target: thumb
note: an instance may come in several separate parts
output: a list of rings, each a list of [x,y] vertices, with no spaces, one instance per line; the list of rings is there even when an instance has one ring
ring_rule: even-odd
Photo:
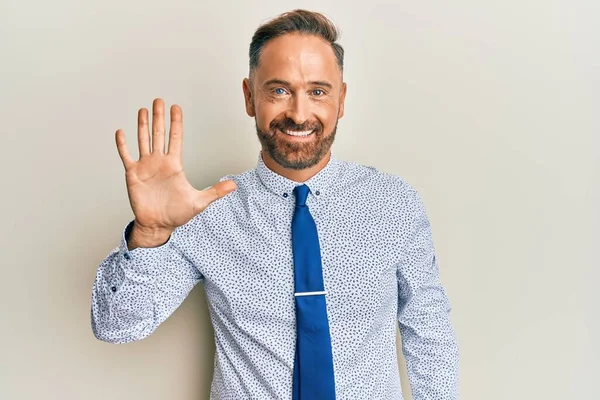
[[[237,184],[232,180],[224,180],[198,192],[194,204],[197,213],[201,212],[206,208],[213,202],[224,197],[237,189]]]

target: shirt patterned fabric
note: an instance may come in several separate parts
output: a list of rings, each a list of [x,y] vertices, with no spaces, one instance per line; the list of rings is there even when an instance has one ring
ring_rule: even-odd
[[[189,222],[175,230],[167,243],[159,247],[128,250],[125,238],[131,223],[126,226],[119,246],[108,254],[98,267],[92,293],[91,322],[97,339],[113,343],[124,343],[148,337],[178,307],[197,283],[203,281],[216,345],[211,396],[214,400],[252,400],[291,399],[296,334],[291,222],[295,206],[294,187],[300,184],[275,173],[265,165],[259,152],[256,168],[221,179],[233,179],[238,185],[237,190],[212,204]],[[423,204],[416,190],[400,177],[366,166],[338,159],[332,154],[327,166],[305,183],[311,191],[306,202],[317,226],[322,256],[323,274],[332,344],[337,400],[390,400],[402,399],[396,348],[396,329],[399,323],[413,400],[451,400],[459,398],[459,351],[450,317],[450,304],[440,280],[430,224]]]

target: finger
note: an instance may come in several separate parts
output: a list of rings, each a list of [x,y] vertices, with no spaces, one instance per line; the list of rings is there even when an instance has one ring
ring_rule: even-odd
[[[138,139],[139,153],[140,157],[145,156],[150,154],[150,140],[148,118],[148,109],[143,108],[138,111]]]
[[[218,183],[199,192],[195,204],[197,212],[201,212],[213,202],[219,199],[224,197],[237,189],[237,184],[232,180],[226,180]]]
[[[152,133],[152,152],[155,153],[163,154],[165,146],[164,138],[165,134],[164,119],[164,103],[162,99],[155,99],[153,102],[153,110]]]
[[[134,161],[131,156],[126,145],[125,134],[123,129],[117,130],[115,135],[116,143],[119,155],[121,159],[126,170],[130,168],[133,165]]]
[[[182,144],[183,134],[182,111],[180,107],[176,105],[172,105],[170,113],[170,131],[169,138],[168,153],[181,158]]]

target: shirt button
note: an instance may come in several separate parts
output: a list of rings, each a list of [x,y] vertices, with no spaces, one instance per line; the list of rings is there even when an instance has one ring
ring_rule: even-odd
[[[317,190],[315,193],[318,197],[320,195],[320,191]]]
[[[113,287],[112,285],[111,290],[113,293],[116,292],[117,289],[114,285]]]
[[[283,193],[283,197],[286,198],[288,197],[288,193]]]
[[[128,253],[124,253],[123,255],[125,259],[130,260],[131,258],[130,254]]]

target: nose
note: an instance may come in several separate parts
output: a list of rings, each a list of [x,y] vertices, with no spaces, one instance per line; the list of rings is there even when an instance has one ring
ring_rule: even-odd
[[[296,124],[300,125],[308,120],[310,112],[310,100],[305,96],[301,95],[297,95],[290,101],[288,109],[285,116],[293,120]]]

